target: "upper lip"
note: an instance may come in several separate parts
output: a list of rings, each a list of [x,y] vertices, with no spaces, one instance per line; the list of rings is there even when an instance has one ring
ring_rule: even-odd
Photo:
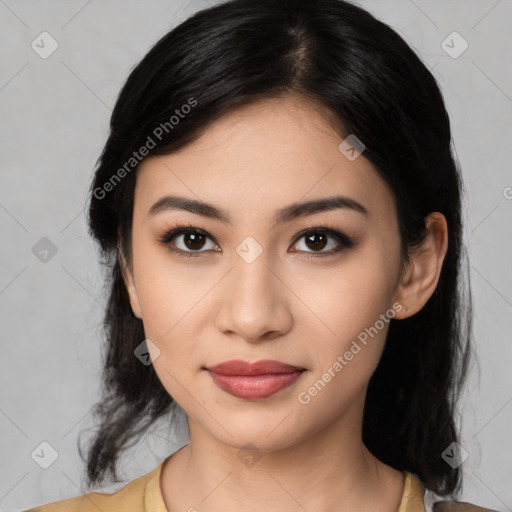
[[[262,360],[251,363],[241,360],[230,360],[205,369],[221,375],[235,375],[248,376],[281,373],[290,373],[304,370],[304,368],[293,366],[279,361],[271,360]]]

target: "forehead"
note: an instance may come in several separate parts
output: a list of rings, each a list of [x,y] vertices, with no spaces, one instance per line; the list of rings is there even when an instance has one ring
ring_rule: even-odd
[[[253,212],[263,217],[286,204],[338,194],[351,197],[366,206],[373,217],[394,215],[394,200],[392,190],[363,154],[354,160],[349,160],[338,147],[346,136],[327,110],[299,96],[287,96],[279,98],[267,99],[234,109],[212,123],[198,139],[173,154],[147,158],[139,167],[137,180],[135,208],[146,212],[164,194],[180,195],[220,205],[240,218]]]

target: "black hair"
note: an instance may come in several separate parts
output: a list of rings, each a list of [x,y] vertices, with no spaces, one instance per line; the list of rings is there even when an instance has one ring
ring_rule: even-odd
[[[133,352],[145,338],[142,321],[133,315],[122,275],[121,255],[131,262],[131,230],[137,167],[146,156],[172,153],[197,139],[216,119],[238,106],[294,93],[328,112],[338,124],[341,139],[352,133],[365,145],[364,155],[391,187],[396,202],[403,258],[407,261],[409,250],[422,241],[427,214],[441,211],[448,223],[448,248],[436,290],[421,311],[404,320],[391,319],[383,355],[368,385],[363,422],[363,442],[378,459],[394,468],[416,473],[428,488],[441,495],[458,492],[462,485],[461,468],[453,468],[442,459],[442,452],[458,438],[455,412],[470,357],[472,320],[469,272],[463,274],[465,249],[462,238],[462,180],[451,146],[450,122],[439,87],[432,74],[398,33],[360,7],[343,0],[231,0],[195,13],[160,39],[130,74],[117,99],[110,121],[110,134],[97,165],[90,191],[89,224],[91,233],[99,245],[107,273],[106,285],[109,298],[103,323],[106,340],[101,397],[93,410],[100,426],[88,449],[86,462],[89,487],[103,482],[108,471],[115,479],[118,455],[161,417],[176,412],[176,403],[160,382],[152,365],[142,365]]]

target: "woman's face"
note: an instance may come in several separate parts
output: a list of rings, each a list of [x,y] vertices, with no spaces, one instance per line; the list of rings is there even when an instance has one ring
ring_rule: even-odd
[[[176,154],[147,158],[139,168],[135,196],[132,240],[133,266],[127,277],[132,309],[142,319],[155,370],[165,388],[187,413],[191,437],[205,435],[237,448],[250,442],[263,452],[286,448],[320,433],[361,422],[366,386],[380,359],[391,318],[403,307],[395,301],[400,275],[400,238],[392,191],[362,154],[357,158],[338,149],[342,139],[311,104],[291,96],[277,100],[267,100],[235,110],[212,125],[201,138]],[[275,360],[306,371],[273,377],[226,377],[224,386],[207,368],[229,360],[255,361]],[[193,212],[162,200],[167,196],[183,198],[193,204],[208,203]],[[302,203],[344,197],[347,202],[333,200],[331,207],[299,208]],[[200,231],[202,236],[191,231],[171,236],[166,235],[180,224]],[[276,381],[289,384],[279,390]]]

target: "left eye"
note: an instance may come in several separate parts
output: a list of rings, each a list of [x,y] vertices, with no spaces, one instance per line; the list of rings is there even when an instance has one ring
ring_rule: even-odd
[[[312,256],[327,256],[337,253],[346,248],[350,248],[354,245],[354,241],[346,235],[340,232],[326,228],[311,228],[297,235],[293,246],[302,244],[297,243],[303,239],[302,247],[291,252],[303,252],[308,253]],[[169,251],[189,258],[198,256],[202,253],[209,249],[214,249],[218,246],[206,232],[198,228],[187,227],[172,230],[164,234],[159,240]],[[206,247],[208,239],[211,243],[210,247]],[[331,242],[329,248],[329,239]]]
[[[343,248],[352,246],[352,241],[347,236],[341,233],[330,230],[324,230],[316,229],[308,231],[297,238],[298,241],[303,240],[302,244],[302,248],[299,248],[301,244],[297,244],[300,251],[311,252],[306,249],[310,249],[314,253],[321,253],[318,255],[333,254],[338,252]]]

